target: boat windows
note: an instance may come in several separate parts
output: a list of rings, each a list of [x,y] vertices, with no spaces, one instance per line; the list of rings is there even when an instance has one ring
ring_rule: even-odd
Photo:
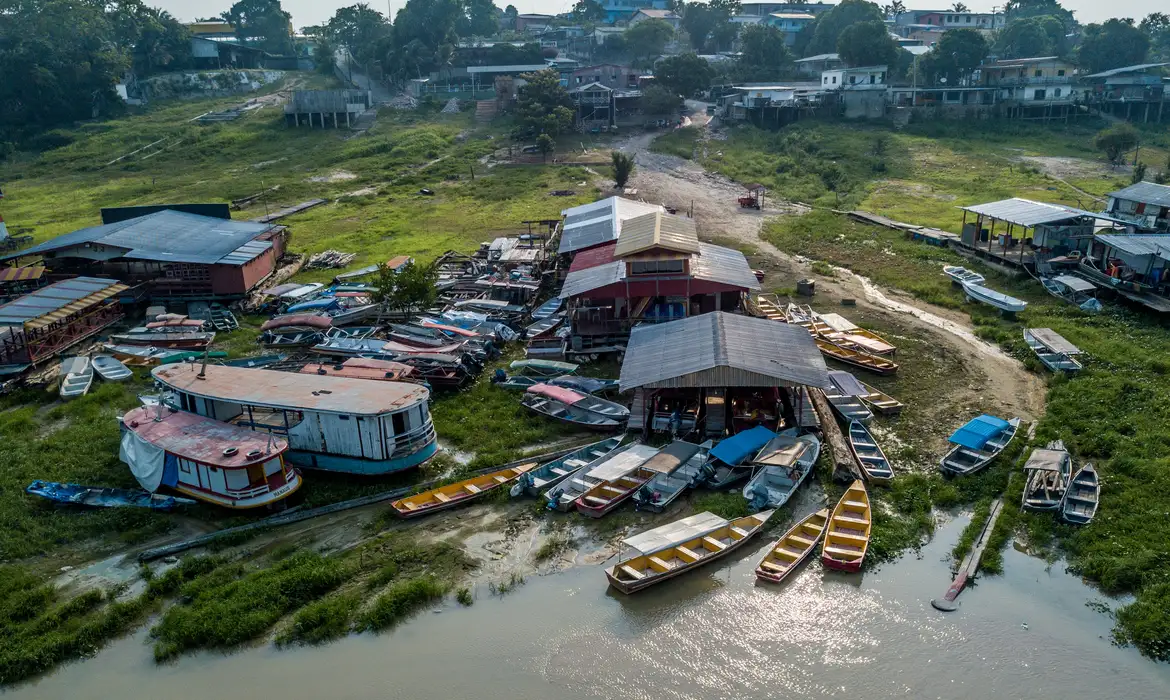
[[[403,435],[406,431],[406,412],[398,412],[391,415],[393,431],[395,435]]]

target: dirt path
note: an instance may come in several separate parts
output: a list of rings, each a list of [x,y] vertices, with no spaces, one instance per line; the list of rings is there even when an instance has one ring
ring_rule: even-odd
[[[792,287],[798,279],[811,276],[811,261],[786,253],[760,237],[762,226],[769,217],[806,213],[808,208],[773,197],[762,211],[740,208],[736,199],[744,193],[744,187],[689,160],[649,151],[656,134],[634,134],[615,145],[617,149],[635,154],[637,169],[628,187],[637,188],[639,198],[675,207],[681,212],[693,212],[701,238],[731,245],[747,251],[753,266],[766,270],[765,288]],[[953,406],[983,405],[988,410],[997,410],[1033,420],[1043,414],[1045,399],[1044,382],[998,348],[976,337],[966,314],[929,305],[900,292],[882,289],[847,270],[838,269],[832,279],[817,277],[817,304],[839,303],[841,299],[854,299],[862,311],[892,316],[946,346],[946,350],[967,359],[983,380],[972,386],[957,387],[947,403]],[[694,125],[706,130],[709,119],[702,112],[701,103],[688,103]],[[601,181],[603,189],[613,183]]]

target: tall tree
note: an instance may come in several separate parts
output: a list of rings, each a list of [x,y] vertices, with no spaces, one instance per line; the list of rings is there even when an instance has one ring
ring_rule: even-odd
[[[886,17],[896,20],[899,16],[907,11],[904,3],[900,0],[895,0],[892,2],[882,7],[882,11]]]
[[[1068,47],[1064,27],[1057,17],[1049,15],[1012,20],[997,36],[996,47],[1002,58],[1025,58],[1055,55],[1063,56],[1068,53]]]
[[[408,0],[406,4],[396,15],[391,36],[389,53],[384,65],[388,66],[391,74],[401,78],[415,78],[449,66],[457,40],[456,25],[465,12],[459,0]]]
[[[234,26],[238,38],[244,43],[251,41],[270,53],[286,55],[293,52],[291,15],[283,10],[280,0],[240,0],[220,17]]]
[[[955,2],[952,6],[951,11],[957,13],[962,13],[971,12],[967,5],[962,2]]]
[[[893,66],[897,60],[899,49],[896,43],[891,37],[883,21],[877,20],[854,23],[848,26],[839,35],[837,49],[842,61],[850,66],[873,66],[880,65]]]
[[[519,88],[515,115],[517,122],[540,133],[545,133],[554,137],[571,128],[574,120],[574,105],[565,87],[560,84],[559,74],[554,70],[546,70],[535,73],[523,74],[526,84]]]
[[[1146,34],[1135,26],[1132,19],[1114,19],[1107,20],[1104,24],[1090,24],[1084,28],[1078,53],[1078,63],[1093,73],[1141,63],[1145,61],[1150,45],[1150,41]]]
[[[364,67],[368,75],[372,62],[378,59],[383,47],[382,43],[391,33],[391,26],[386,17],[365,3],[360,3],[352,6],[339,8],[325,26],[325,32],[334,45],[346,47],[356,62]]]
[[[463,14],[456,23],[456,32],[461,37],[469,37],[473,36],[484,37],[495,35],[498,31],[498,23],[497,16],[499,11],[491,0],[462,0]]]
[[[692,52],[664,58],[654,66],[655,77],[658,83],[678,94],[688,97],[693,96],[699,91],[709,87],[715,73],[708,62]]]
[[[132,53],[134,70],[139,75],[147,75],[163,70],[177,70],[189,67],[192,63],[191,36],[189,30],[166,11],[147,7],[143,22],[140,27],[138,39]]]
[[[1073,13],[1062,6],[1058,0],[1008,0],[1005,7],[1006,19],[1009,23],[1014,20],[1048,15],[1057,18],[1062,24],[1066,31],[1071,31],[1075,25],[1075,21]]]
[[[787,48],[785,35],[774,26],[759,24],[745,26],[740,35],[741,50],[737,62],[740,74],[747,79],[763,81],[775,80],[792,61],[792,57]]]
[[[578,0],[572,10],[572,16],[575,21],[583,23],[599,23],[604,21],[606,17],[606,12],[602,5],[594,0]]]
[[[674,29],[667,21],[656,19],[650,19],[638,23],[628,28],[624,33],[627,45],[635,57],[644,61],[648,62],[654,57],[662,54],[666,45],[674,36]]]
[[[920,61],[922,70],[926,73],[928,82],[935,82],[944,77],[949,85],[960,85],[978,68],[989,53],[989,44],[981,33],[972,29],[954,29],[944,33],[939,41],[926,56],[924,61]]]
[[[884,24],[882,12],[876,3],[865,0],[844,0],[818,17],[812,39],[805,51],[808,55],[838,52],[839,36],[851,25],[864,22],[879,22]]]
[[[1156,12],[1149,15],[1141,21],[1140,28],[1150,40],[1150,60],[1162,62],[1170,61],[1170,16],[1165,13]]]

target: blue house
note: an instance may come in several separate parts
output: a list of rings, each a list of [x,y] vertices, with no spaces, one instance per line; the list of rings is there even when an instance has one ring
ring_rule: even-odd
[[[663,10],[667,9],[667,0],[600,0],[606,15],[606,22],[611,24],[621,21],[628,21],[640,9],[656,9]]]

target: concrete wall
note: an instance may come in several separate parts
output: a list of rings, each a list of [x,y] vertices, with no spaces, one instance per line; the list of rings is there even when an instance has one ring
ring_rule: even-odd
[[[844,117],[851,119],[863,118],[870,119],[879,119],[885,117],[887,98],[885,91],[875,91],[867,90],[853,91],[847,90],[843,92]]]

